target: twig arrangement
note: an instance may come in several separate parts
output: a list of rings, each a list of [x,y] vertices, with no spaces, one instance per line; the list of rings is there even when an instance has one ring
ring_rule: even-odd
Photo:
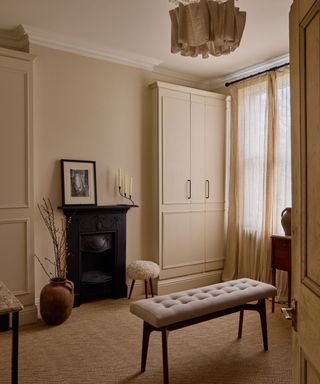
[[[71,219],[66,220],[65,218],[61,218],[61,226],[57,227],[55,220],[55,217],[51,202],[49,198],[47,200],[43,197],[43,204],[38,204],[38,208],[42,218],[48,230],[53,243],[54,253],[54,260],[49,259],[48,257],[44,257],[44,260],[48,261],[54,268],[54,273],[48,271],[37,255],[35,255],[40,264],[47,276],[51,279],[63,280],[66,279],[67,269],[67,258],[69,254],[66,236],[68,227]]]

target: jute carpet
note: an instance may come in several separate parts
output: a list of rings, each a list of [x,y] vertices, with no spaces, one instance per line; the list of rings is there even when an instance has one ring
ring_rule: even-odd
[[[20,327],[19,384],[46,384],[141,383],[156,384],[162,382],[161,334],[157,332],[151,333],[146,373],[139,374],[142,331],[142,320],[129,313],[129,301],[126,299],[89,302],[73,309],[71,317],[62,325],[55,327],[49,327],[40,320],[36,324]],[[237,340],[238,314],[233,314],[172,332],[169,336],[169,372],[170,384],[226,384],[287,384],[291,382],[291,324],[282,317],[279,306],[276,307],[276,312],[272,314],[268,303],[269,352],[263,350],[259,316],[254,312],[245,312],[244,320],[243,339]],[[10,384],[11,332],[0,333],[0,383]]]

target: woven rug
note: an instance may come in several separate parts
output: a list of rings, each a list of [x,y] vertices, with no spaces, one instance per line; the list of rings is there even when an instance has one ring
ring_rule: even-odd
[[[146,372],[140,375],[140,362],[142,331],[142,320],[129,313],[130,301],[126,299],[114,300],[107,299],[83,304],[79,308],[74,308],[70,318],[62,325],[54,327],[47,326],[41,319],[35,324],[20,327],[19,369],[19,384],[73,384],[138,383],[153,384],[162,383],[162,369],[161,336],[160,332],[153,332],[150,337],[149,349]],[[270,384],[274,383],[285,384],[291,383],[291,323],[283,318],[277,305],[275,313],[271,313],[271,307],[269,302],[267,312],[269,340],[269,352],[263,350],[259,316],[256,312],[245,312],[242,340],[237,340],[238,320],[239,314],[233,314],[175,331],[169,334],[169,372],[170,384]],[[11,350],[11,332],[0,333],[0,384],[10,384]]]

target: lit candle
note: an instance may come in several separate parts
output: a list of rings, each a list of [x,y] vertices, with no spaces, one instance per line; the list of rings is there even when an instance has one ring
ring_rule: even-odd
[[[119,168],[118,171],[118,186],[121,190],[122,185],[121,180],[121,168]]]
[[[132,196],[133,186],[133,177],[130,177],[130,185],[129,192],[129,196]]]

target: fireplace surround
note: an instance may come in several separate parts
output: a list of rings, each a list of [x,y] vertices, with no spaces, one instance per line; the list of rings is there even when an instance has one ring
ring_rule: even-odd
[[[110,205],[106,206],[63,206],[62,209],[67,219],[71,218],[70,224],[68,228],[67,238],[69,253],[67,268],[67,276],[74,284],[75,299],[74,306],[78,306],[83,302],[99,298],[104,298],[108,297],[119,298],[127,296],[126,273],[126,213],[133,205]]]

